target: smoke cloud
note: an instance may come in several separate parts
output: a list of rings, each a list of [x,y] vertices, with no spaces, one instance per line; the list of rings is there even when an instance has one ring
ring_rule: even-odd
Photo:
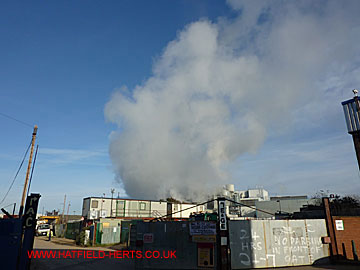
[[[119,125],[119,130],[111,134],[110,153],[117,180],[122,183],[128,195],[135,198],[158,199],[170,196],[180,199],[199,200],[203,194],[232,180],[226,167],[244,153],[254,153],[262,145],[268,133],[287,132],[292,123],[293,112],[322,97],[330,89],[329,78],[335,74],[339,76],[351,69],[355,59],[360,59],[355,43],[359,44],[359,20],[356,12],[360,10],[358,1],[335,2],[321,1],[248,1],[244,2],[231,0],[227,2],[238,14],[236,18],[220,18],[215,22],[201,20],[190,24],[178,34],[177,38],[168,44],[153,66],[153,75],[142,84],[130,90],[124,87],[114,93],[105,108],[106,119]],[[323,82],[326,87],[319,87],[319,82]]]

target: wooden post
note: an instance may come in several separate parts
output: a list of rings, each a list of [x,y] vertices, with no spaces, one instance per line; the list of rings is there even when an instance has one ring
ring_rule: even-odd
[[[33,153],[34,146],[37,132],[38,127],[35,124],[34,129],[32,135],[32,139],[30,155],[28,165],[25,181],[25,183],[23,189],[22,197],[19,212],[20,219],[23,214],[23,211],[25,202],[25,198],[27,193],[27,189],[29,178],[31,166]]]
[[[330,237],[331,241],[330,245],[330,249],[331,259],[333,260],[337,258],[338,254],[338,249],[336,241],[336,237],[335,233],[334,226],[331,214],[329,203],[329,198],[325,197],[323,198],[322,199],[325,213],[326,221],[327,231]]]
[[[62,219],[61,223],[63,224],[65,220],[64,219],[65,210],[66,204],[66,193],[64,196],[64,202],[62,215]]]

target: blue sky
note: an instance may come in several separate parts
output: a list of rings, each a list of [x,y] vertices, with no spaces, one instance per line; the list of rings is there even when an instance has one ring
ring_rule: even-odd
[[[273,194],[314,194],[319,188],[342,194],[360,194],[360,180],[351,138],[346,132],[340,101],[351,97],[351,89],[359,87],[359,49],[354,46],[359,40],[359,21],[353,13],[358,5],[354,0],[339,8],[337,2],[321,1],[320,5],[305,0],[296,4],[285,4],[281,1],[247,1],[108,1],[104,3],[93,1],[41,1],[23,2],[3,1],[0,5],[0,112],[39,127],[37,142],[40,148],[31,190],[42,194],[40,210],[62,209],[63,197],[66,193],[71,203],[70,211],[80,212],[83,197],[109,195],[112,187],[123,196],[150,198],[188,193],[180,184],[189,185],[198,178],[201,185],[217,186],[232,181],[239,190],[261,185]],[[31,138],[32,128],[0,116],[2,131],[0,146],[0,198],[5,194]],[[25,165],[7,198],[1,206],[19,201],[25,174]],[[149,146],[162,143],[158,138],[166,138],[170,142],[184,140],[187,152],[161,144],[158,152]],[[215,77],[211,84],[226,89],[222,98],[214,89],[207,92],[205,80]],[[186,111],[169,109],[191,102],[191,118]],[[216,72],[202,67],[207,58],[211,60],[210,66],[217,67]],[[151,105],[155,95],[162,102],[156,110]],[[190,66],[194,72],[195,78],[184,72]],[[210,126],[225,130],[225,133],[216,133]],[[165,188],[159,194],[154,191],[160,186]],[[218,122],[206,122],[210,116]],[[170,157],[179,155],[173,162]],[[223,72],[227,74],[217,78]]]

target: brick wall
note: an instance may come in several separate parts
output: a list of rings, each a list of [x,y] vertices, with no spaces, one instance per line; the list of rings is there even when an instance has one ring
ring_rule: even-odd
[[[358,257],[360,257],[360,217],[348,217],[332,216],[337,246],[338,254],[345,257],[345,258],[350,260],[354,260],[352,243],[352,239],[355,243],[355,247],[357,252]],[[343,228],[345,230],[338,230],[336,225],[336,221],[339,221],[342,220]],[[341,223],[340,226],[341,228]]]

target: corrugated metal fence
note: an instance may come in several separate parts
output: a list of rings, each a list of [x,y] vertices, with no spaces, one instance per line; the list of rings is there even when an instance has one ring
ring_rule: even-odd
[[[119,243],[120,241],[120,237],[121,227],[103,227],[102,229],[101,240],[101,244],[108,244]]]
[[[55,227],[55,236],[60,237],[64,237],[65,231],[65,224],[56,224]]]
[[[198,264],[198,244],[203,244],[193,242],[189,233],[189,222],[183,221],[179,221],[175,222],[171,221],[165,221],[163,222],[139,222],[135,225],[131,225],[130,239],[131,243],[129,248],[140,250],[145,254],[146,251],[157,250],[162,255],[170,251],[176,251],[176,258],[166,259],[151,259],[144,258],[140,260],[135,260],[135,269],[199,269]],[[214,266],[206,269],[213,269],[217,266],[217,253],[215,249],[214,260],[215,258]],[[146,242],[144,239],[144,235],[152,236]]]
[[[0,219],[0,251],[1,269],[16,269],[17,262],[19,251],[21,244],[22,220],[23,219],[18,219],[12,218],[14,219]]]
[[[241,220],[229,222],[229,231],[231,254],[231,263],[232,269],[242,269],[268,267],[281,267],[286,266],[309,265],[328,257],[329,253],[328,245],[321,244],[321,237],[327,235],[325,220]]]
[[[82,227],[82,221],[74,221],[72,222],[68,222],[66,225],[65,238],[70,239],[71,239],[75,240],[77,235],[79,235],[81,231]]]

